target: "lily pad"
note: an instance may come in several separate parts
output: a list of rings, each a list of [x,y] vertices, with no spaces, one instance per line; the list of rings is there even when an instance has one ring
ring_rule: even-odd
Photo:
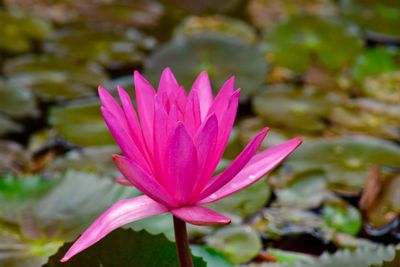
[[[323,17],[330,17],[334,16],[338,13],[338,9],[334,1],[330,0],[299,0],[295,1],[287,0],[250,0],[247,6],[247,13],[250,20],[258,27],[264,30],[268,30],[269,29],[278,23],[288,19],[289,17],[304,14],[315,15]]]
[[[400,107],[395,104],[381,103],[383,102],[367,99],[358,99],[352,101],[346,105],[333,108],[330,118],[330,120],[333,124],[332,132],[337,132],[343,134],[353,133],[374,136],[394,140],[400,140]]]
[[[2,246],[0,253],[0,265],[18,267],[36,267],[46,262],[47,258],[54,253],[62,243],[76,238],[92,221],[96,217],[115,202],[119,200],[135,196],[139,193],[132,188],[123,187],[114,183],[109,178],[101,178],[95,175],[81,172],[68,172],[62,177],[50,179],[30,177],[5,182],[7,186],[0,187],[0,198],[8,204],[0,206],[0,238]]]
[[[368,0],[348,0],[340,2],[341,11],[344,16],[353,21],[369,33],[375,36],[378,34],[389,36],[400,37],[398,26],[400,22],[400,14],[399,3],[395,0],[384,0],[380,1]]]
[[[52,108],[48,119],[50,124],[57,130],[60,135],[70,142],[76,144],[84,146],[87,145],[97,145],[114,144],[113,140],[101,115],[100,110],[100,103],[96,98],[91,101],[79,101],[81,100],[74,101],[62,106],[57,106]]]
[[[311,64],[319,64],[323,67],[332,70],[338,70],[351,64],[362,48],[362,41],[356,28],[336,19],[331,19],[308,16],[295,16],[277,25],[269,31],[265,33],[261,46],[266,56],[274,65],[285,67],[301,73],[306,71]]]
[[[395,144],[385,140],[368,137],[339,137],[341,138],[309,140],[305,143],[289,157],[285,164],[287,168],[295,172],[299,172],[312,169],[317,170],[323,170],[329,186],[333,190],[352,194],[357,193],[363,188],[369,167],[373,164],[385,166],[400,166],[400,148]]]
[[[400,71],[393,71],[395,72],[390,72],[377,75],[376,76],[368,77],[364,80],[362,88],[365,94],[381,100],[399,105],[400,103]]]
[[[111,266],[128,267],[134,266],[147,267],[170,267],[179,265],[174,243],[168,240],[162,235],[152,235],[144,231],[136,232],[129,230],[119,229],[106,236],[106,237],[65,263],[59,261],[67,251],[67,250],[73,243],[64,244],[56,254],[49,258],[49,262],[42,267],[54,267],[58,266],[83,267]],[[193,262],[195,267],[207,267],[206,263],[201,257],[193,257]]]
[[[8,11],[0,10],[0,25],[2,25],[0,28],[0,50],[10,53],[20,53],[29,51],[33,49],[34,45],[34,41],[42,41],[51,31],[51,25],[46,21],[36,17],[32,17],[20,12],[12,11]]]
[[[351,235],[356,235],[360,231],[362,224],[362,220],[360,212],[354,207],[350,205],[333,205],[329,204],[323,207],[323,214],[322,216],[325,226],[339,232],[345,233]]]
[[[100,66],[94,63],[75,64],[63,58],[59,58],[50,56],[36,56],[28,55],[7,61],[4,66],[4,72],[9,78],[10,82],[18,84],[19,83],[31,89],[34,94],[47,101],[61,100],[94,95],[98,84],[104,84],[107,80],[107,75]]]
[[[322,131],[327,127],[326,120],[332,108],[340,103],[341,97],[333,93],[329,93],[322,91],[315,90],[312,88],[306,88],[302,89],[283,86],[276,86],[261,93],[255,96],[252,103],[253,110],[264,120],[267,125],[284,128],[295,132],[318,133]]]
[[[277,197],[276,204],[280,206],[290,207],[307,208],[316,208],[318,207],[327,200],[334,198],[334,195],[329,191],[326,183],[325,178],[321,172],[315,171],[300,173],[293,177],[289,183],[285,188],[279,189],[275,191]]]
[[[38,110],[33,95],[30,90],[22,86],[15,84],[2,80],[0,80],[0,113],[2,113],[12,117],[16,117],[33,116],[38,114]]]
[[[172,7],[175,9],[180,9],[180,10],[196,14],[213,13],[221,13],[229,11],[236,7],[240,2],[240,0],[220,0],[217,5],[213,0],[194,1],[176,0],[160,0],[167,6]]]
[[[79,28],[74,30],[60,30],[49,37],[49,41],[45,45],[46,52],[62,57],[66,57],[76,61],[95,61],[110,68],[118,68],[140,63],[145,57],[147,51],[154,47],[156,40],[145,35],[136,30],[117,31],[109,32],[96,32],[92,30]],[[76,48],[79,43],[79,49]]]
[[[400,65],[397,60],[400,55],[399,51],[396,49],[392,49],[381,47],[377,47],[375,48],[367,49],[357,57],[352,68],[353,76],[355,80],[360,82],[366,77],[394,71],[399,69]]]
[[[240,20],[234,19],[229,17],[218,15],[211,16],[190,16],[183,21],[175,30],[175,38],[183,38],[192,36],[198,34],[209,33],[213,34],[222,35],[240,40],[245,42],[251,44],[255,43],[257,37],[256,32],[251,26]]]
[[[258,235],[252,228],[248,226],[243,225],[241,226],[232,226],[224,227],[220,229],[206,240],[207,245],[221,253],[229,260],[233,263],[237,264],[247,262],[253,258],[261,251],[262,247],[261,239]]]
[[[189,90],[195,78],[201,71],[206,70],[211,77],[213,84],[214,94],[230,76],[234,75],[237,79],[235,85],[241,88],[241,97],[247,97],[259,89],[264,80],[267,69],[267,65],[263,59],[258,49],[235,39],[215,35],[201,34],[183,39],[176,39],[159,48],[155,53],[151,55],[145,63],[145,71],[146,75],[154,84],[157,83],[163,69],[168,66],[173,70],[179,82]]]
[[[251,215],[257,213],[260,209],[264,207],[269,200],[271,193],[270,189],[265,179],[262,179],[249,187],[224,199],[214,203],[207,205],[212,209],[232,218],[233,222],[239,222]]]
[[[205,246],[195,245],[191,245],[192,254],[198,257],[201,257],[207,263],[207,267],[233,267],[234,265],[227,260],[223,255],[214,250],[210,248]]]
[[[12,120],[8,117],[1,114],[0,115],[0,136],[11,132],[21,132],[23,127]]]

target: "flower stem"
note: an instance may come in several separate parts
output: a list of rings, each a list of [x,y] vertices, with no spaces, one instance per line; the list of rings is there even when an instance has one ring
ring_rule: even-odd
[[[184,221],[174,216],[173,216],[176,245],[177,252],[179,260],[180,266],[181,267],[193,267],[193,264],[190,249],[187,235],[186,224]]]

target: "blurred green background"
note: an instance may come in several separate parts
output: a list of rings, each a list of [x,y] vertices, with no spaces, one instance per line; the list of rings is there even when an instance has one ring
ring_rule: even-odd
[[[111,182],[118,173],[111,160],[111,153],[119,153],[101,117],[96,89],[99,84],[114,92],[116,85],[121,85],[133,95],[132,72],[139,69],[156,87],[162,70],[169,65],[186,90],[202,70],[208,70],[216,94],[223,82],[233,75],[242,91],[239,113],[221,168],[232,160],[256,132],[267,125],[271,130],[263,146],[267,147],[294,136],[302,136],[305,140],[301,148],[271,175],[248,189],[212,206],[233,219],[233,225],[219,228],[191,228],[192,243],[198,244],[220,260],[207,266],[292,266],[324,253],[338,253],[345,248],[353,250],[352,259],[383,259],[393,252],[390,244],[399,244],[400,234],[400,2],[396,0],[213,0],[195,1],[173,0],[35,0],[0,0],[0,266],[40,266],[66,241],[73,241],[91,221],[116,200],[138,195],[136,191]],[[145,229],[153,233],[164,233],[172,239],[171,217],[160,216],[129,225],[136,230]],[[327,258],[333,261],[347,257],[334,254]]]

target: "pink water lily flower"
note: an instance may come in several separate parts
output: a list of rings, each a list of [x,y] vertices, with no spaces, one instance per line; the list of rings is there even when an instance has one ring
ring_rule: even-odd
[[[137,72],[134,73],[137,114],[127,93],[123,88],[118,88],[121,105],[112,97],[108,91],[100,87],[99,92],[102,104],[101,111],[108,127],[125,156],[113,155],[114,162],[124,177],[116,180],[120,183],[133,186],[145,194],[141,196],[117,202],[97,219],[81,236],[68,251],[62,261],[66,261],[78,253],[92,245],[115,229],[133,221],[168,212],[186,222],[197,225],[220,224],[230,223],[230,219],[203,206],[226,197],[251,185],[280,164],[302,142],[301,138],[295,138],[257,153],[268,129],[261,130],[248,144],[232,163],[222,172],[217,175],[213,175],[227,145],[238,107],[240,89],[235,90],[233,77],[226,81],[214,99],[207,72],[202,72],[196,79],[189,94],[178,83],[170,69],[166,68],[163,72],[156,92],[148,81]]]

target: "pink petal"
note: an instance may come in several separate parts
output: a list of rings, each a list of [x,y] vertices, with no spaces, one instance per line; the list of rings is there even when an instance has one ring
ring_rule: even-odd
[[[169,141],[164,161],[166,165],[166,175],[168,175],[167,184],[164,184],[164,186],[178,202],[180,204],[186,203],[190,196],[198,175],[197,170],[197,152],[192,140],[182,123],[178,122],[176,127]]]
[[[116,179],[115,177],[115,182],[121,185],[126,186],[132,186],[132,184],[125,178],[117,177]]]
[[[227,224],[231,222],[231,219],[213,211],[205,207],[199,206],[188,206],[180,208],[171,210],[170,211],[173,215],[191,224],[198,225],[223,224]]]
[[[168,192],[159,184],[157,180],[144,171],[141,167],[132,161],[128,158],[121,156],[117,155],[113,155],[113,159],[116,165],[120,171],[129,182],[139,190],[154,200],[167,206],[176,206],[176,202],[172,198]]]
[[[207,115],[213,101],[212,89],[208,75],[206,71],[202,71],[198,77],[196,79],[193,85],[191,90],[196,92],[199,98],[200,106],[201,119],[203,120]]]
[[[165,153],[168,139],[168,135],[166,132],[168,120],[168,115],[165,110],[161,102],[161,100],[157,95],[155,98],[154,114],[153,137],[154,148],[153,151],[154,176],[160,179],[167,177],[161,174],[163,173],[162,166],[162,160]],[[160,180],[160,184],[164,184],[164,181]]]
[[[184,121],[186,129],[187,129],[191,136],[195,136],[194,135],[201,124],[200,105],[199,99],[196,91],[191,91],[189,95],[185,111],[184,117]]]
[[[197,149],[198,155],[198,170],[199,176],[197,180],[193,189],[193,194],[198,195],[202,190],[215,170],[220,159],[216,157],[214,152],[217,140],[218,134],[218,122],[215,114],[211,114],[196,134],[195,141],[195,145]]]
[[[153,131],[152,133],[153,128],[154,108],[154,100],[155,92],[152,86],[139,72],[135,71],[134,74],[134,79],[136,95],[136,102],[140,119],[141,124],[144,137],[148,150],[148,151],[152,151],[153,147]]]
[[[204,199],[198,202],[202,204],[213,202],[228,196],[249,186],[255,182],[274,169],[302,143],[302,139],[297,137],[283,143],[267,149],[253,157],[253,158],[242,171],[235,176],[232,180],[220,189]]]
[[[200,193],[199,199],[202,199],[210,195],[222,187],[233,179],[247,164],[253,157],[257,151],[263,140],[268,130],[269,129],[265,128],[253,138],[239,155],[225,170],[212,180],[208,184],[204,191]]]
[[[151,172],[151,167],[146,161],[140,150],[132,139],[126,128],[122,126],[123,122],[119,119],[107,109],[105,107],[101,107],[101,111],[105,121],[111,133],[121,149],[124,154],[125,155],[133,160],[142,166],[146,171]]]
[[[125,117],[122,109],[119,105],[115,100],[111,94],[105,89],[103,87],[99,86],[98,88],[98,92],[102,105],[103,106],[107,109],[113,114],[121,119],[125,119]]]
[[[160,94],[161,94],[165,93],[167,96],[176,91],[179,87],[179,85],[174,75],[169,67],[166,67],[162,73],[159,84],[157,93]]]
[[[61,260],[61,262],[66,262],[72,257],[94,244],[104,237],[112,231],[128,223],[167,212],[167,208],[156,202],[146,196],[141,196],[130,199],[122,200],[116,203],[99,217],[79,238],[72,246]]]
[[[212,104],[209,110],[209,113],[216,113],[218,120],[220,120],[225,111],[226,110],[229,103],[230,99],[234,92],[234,85],[235,77],[232,77],[226,81],[223,85],[219,91]]]

